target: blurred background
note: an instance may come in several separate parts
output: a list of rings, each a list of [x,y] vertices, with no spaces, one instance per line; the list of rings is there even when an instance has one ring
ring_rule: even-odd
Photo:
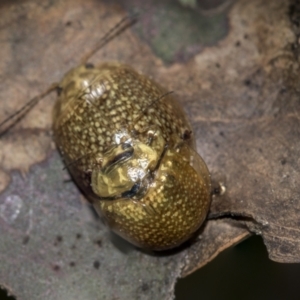
[[[262,299],[266,300],[281,299],[297,300],[300,299],[300,286],[299,282],[300,274],[300,264],[282,264],[274,262],[268,259],[268,254],[261,237],[257,236],[253,236],[239,244],[222,252],[217,258],[196,272],[183,279],[178,281],[176,287],[176,300],[182,300],[186,299],[191,300],[199,299],[203,300],[236,299],[250,300],[255,299],[257,300]]]
[[[260,236],[254,236],[237,245],[224,251],[211,262],[196,272],[177,282],[175,291],[176,295],[175,300],[225,300],[229,299],[258,300],[262,299],[265,300],[282,299],[287,300],[300,300],[300,286],[299,282],[300,274],[300,264],[284,264],[276,263],[268,259],[267,251]],[[16,298],[8,297],[5,290],[0,290],[0,300],[12,300]],[[152,299],[155,300],[164,300],[162,299]]]

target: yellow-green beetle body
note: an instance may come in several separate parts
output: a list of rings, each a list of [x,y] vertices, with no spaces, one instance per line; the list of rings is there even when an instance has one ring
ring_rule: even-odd
[[[175,247],[187,240],[201,225],[205,219],[210,205],[210,177],[206,165],[194,149],[191,127],[182,109],[172,95],[168,93],[158,84],[127,66],[117,63],[106,63],[97,67],[79,66],[67,73],[59,85],[59,97],[54,109],[54,117],[53,128],[55,141],[74,179],[112,230],[132,243],[140,247],[155,250],[163,250]]]

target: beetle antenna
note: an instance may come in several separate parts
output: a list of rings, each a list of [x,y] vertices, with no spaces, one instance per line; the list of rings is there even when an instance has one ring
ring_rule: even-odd
[[[50,85],[50,87],[40,94],[30,100],[18,110],[11,115],[0,123],[0,137],[4,136],[7,132],[31,110],[37,103],[47,95],[53,91],[58,88],[58,84],[57,83]],[[137,14],[132,15],[124,17],[100,39],[96,46],[85,55],[83,57],[81,61],[82,64],[86,64],[89,59],[99,50],[105,46],[105,45],[116,37],[128,28],[137,22]]]
[[[139,116],[136,119],[135,118],[133,122],[133,126],[143,117],[149,108],[153,105],[158,102],[165,97],[173,93],[174,93],[174,91],[170,91],[168,92],[167,92],[163,94],[154,100],[150,103],[144,108]]]
[[[128,28],[135,24],[136,23],[138,19],[138,14],[134,14],[130,16],[126,16],[123,18],[100,39],[93,49],[92,49],[82,57],[81,62],[82,64],[86,64],[89,59],[98,51],[102,48],[108,43]]]
[[[58,85],[57,83],[54,83],[42,93],[35,97],[30,100],[18,110],[8,117],[3,121],[0,124],[0,137],[4,136],[12,127],[16,125],[16,123],[22,119],[38,102],[46,96],[53,91],[57,89]]]

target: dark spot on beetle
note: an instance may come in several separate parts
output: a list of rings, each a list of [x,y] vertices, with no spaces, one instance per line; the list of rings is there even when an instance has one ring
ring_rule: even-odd
[[[285,158],[281,160],[281,164],[284,165],[288,162],[287,161]]]
[[[103,246],[102,245],[102,241],[100,239],[96,241],[95,240],[95,245],[97,245],[99,247]]]
[[[127,191],[122,193],[122,197],[125,198],[131,198],[135,196],[139,191],[141,187],[141,183],[139,182],[137,183],[135,183],[131,189],[132,190]]]
[[[127,142],[121,144],[122,150],[126,150],[133,147],[131,145],[130,143],[125,143]]]
[[[73,261],[72,260],[69,264],[70,267],[75,267],[76,263]]]
[[[79,239],[77,240],[81,239],[82,235],[79,233],[76,234],[76,239]]]
[[[221,131],[219,133],[220,136],[224,137],[224,133],[225,132]]]
[[[260,148],[258,148],[258,151],[261,153],[264,151]]]
[[[93,69],[94,68],[94,64],[90,63],[86,63],[85,65],[86,69]]]
[[[183,140],[189,140],[190,139],[192,135],[192,131],[188,130],[185,130],[182,137]]]
[[[63,90],[60,86],[57,86],[56,88],[57,96],[60,96]]]
[[[71,21],[67,21],[65,24],[65,26],[71,26],[72,24],[72,22]]]
[[[218,148],[219,148],[219,144],[217,143],[215,143],[215,147]]]
[[[214,65],[218,68],[220,68],[221,67],[219,63],[217,63]]]
[[[100,262],[98,261],[94,261],[93,266],[95,269],[99,269],[100,265]]]
[[[248,37],[248,34],[244,34],[244,39],[248,39],[249,35]]]
[[[134,152],[134,148],[130,145],[130,147],[126,147],[126,148],[122,150],[127,150],[115,156],[103,166],[103,167],[105,171],[107,167],[108,168],[118,162],[124,161],[132,156]]]
[[[237,41],[235,44],[236,47],[239,47],[241,45],[240,41]]]
[[[252,82],[250,81],[252,80],[246,79],[244,82],[244,83],[246,86],[250,86]]]
[[[60,271],[60,266],[56,264],[52,266],[53,271],[57,272]]]
[[[22,244],[24,245],[28,244],[28,243],[30,239],[30,238],[27,234],[23,239]]]

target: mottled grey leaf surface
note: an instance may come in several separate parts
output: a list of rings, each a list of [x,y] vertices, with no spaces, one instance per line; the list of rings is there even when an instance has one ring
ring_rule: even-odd
[[[141,13],[140,22],[117,38],[94,56],[93,62],[116,60],[127,63],[143,73],[153,77],[168,89],[174,91],[188,113],[193,124],[199,152],[211,171],[215,189],[224,192],[213,197],[210,217],[194,240],[175,252],[156,255],[142,252],[109,233],[83,198],[63,167],[51,138],[51,112],[56,95],[49,95],[6,135],[0,139],[0,285],[21,299],[172,299],[176,278],[186,275],[207,263],[223,250],[253,233],[262,235],[271,259],[282,262],[299,262],[300,245],[299,160],[300,147],[299,60],[299,11],[298,6],[283,0],[274,1],[270,0],[236,1],[229,10],[210,10],[208,14],[202,9],[183,7],[176,1],[143,1],[143,8],[140,1],[57,0],[1,2],[0,39],[0,99],[1,103],[0,120],[4,119],[28,100],[42,91],[53,82],[59,81],[65,72],[78,63],[83,54],[92,47],[101,36],[127,13],[137,11]]]
[[[162,299],[170,299],[175,281],[180,274],[180,267],[177,261],[184,253],[179,253],[173,256],[157,257],[138,251],[125,242],[111,234],[94,214],[91,208],[82,201],[77,189],[69,179],[56,152],[43,164],[37,165],[30,170],[30,175],[25,179],[15,172],[12,173],[12,182],[7,190],[1,195],[0,216],[1,233],[0,240],[1,265],[0,282],[19,299],[157,299],[157,294]]]

